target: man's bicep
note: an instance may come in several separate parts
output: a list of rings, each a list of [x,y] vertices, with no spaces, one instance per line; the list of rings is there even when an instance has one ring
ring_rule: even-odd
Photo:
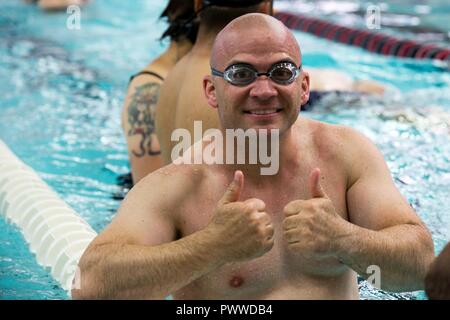
[[[364,138],[359,146],[362,150],[355,159],[356,163],[353,167],[354,181],[347,191],[347,205],[350,222],[362,227],[373,230],[379,230],[396,225],[408,223],[420,223],[420,220],[408,203],[396,187],[393,181],[389,170],[382,155],[377,149],[369,140]]]
[[[169,208],[161,201],[161,197],[157,194],[152,192],[155,188],[148,188],[139,184],[129,191],[129,193],[112,221],[98,237],[97,243],[123,243],[141,245],[157,245],[175,240],[176,234],[175,222]]]

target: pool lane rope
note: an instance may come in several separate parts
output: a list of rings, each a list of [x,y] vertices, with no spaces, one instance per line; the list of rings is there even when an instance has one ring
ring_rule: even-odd
[[[417,59],[432,59],[450,62],[450,49],[442,48],[432,45],[423,44],[410,40],[402,40],[395,37],[375,32],[355,29],[343,26],[316,18],[285,12],[276,12],[275,17],[284,23],[288,28],[309,33],[319,37],[349,45],[360,47],[371,52],[386,55],[390,55],[403,58],[407,57]]]
[[[7,221],[13,223],[18,226],[29,246],[31,252],[35,254],[38,264],[45,267],[59,284],[70,296],[70,291],[80,257],[97,234],[86,221],[82,218],[59,197],[37,174],[33,169],[26,165],[17,157],[13,153],[4,142],[0,140],[0,214],[4,215]]]

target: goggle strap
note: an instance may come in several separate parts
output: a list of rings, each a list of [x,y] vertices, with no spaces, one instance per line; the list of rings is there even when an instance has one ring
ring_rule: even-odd
[[[219,71],[218,70],[211,67],[211,71],[212,75],[222,77],[224,77],[224,73]]]

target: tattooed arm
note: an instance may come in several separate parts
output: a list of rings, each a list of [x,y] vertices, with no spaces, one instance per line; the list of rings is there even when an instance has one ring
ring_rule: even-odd
[[[161,80],[150,75],[144,75],[134,79],[130,84],[124,106],[122,112],[122,126],[127,141],[130,164],[132,170],[133,182],[136,183],[141,179],[151,172],[158,169],[162,166],[162,159],[160,153],[160,146],[155,131],[155,111],[160,89],[162,82]]]

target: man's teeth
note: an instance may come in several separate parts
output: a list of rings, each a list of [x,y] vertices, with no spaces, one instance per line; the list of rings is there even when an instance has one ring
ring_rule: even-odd
[[[250,111],[251,114],[261,115],[275,113],[277,112],[277,109],[271,109],[267,110],[260,110]]]

